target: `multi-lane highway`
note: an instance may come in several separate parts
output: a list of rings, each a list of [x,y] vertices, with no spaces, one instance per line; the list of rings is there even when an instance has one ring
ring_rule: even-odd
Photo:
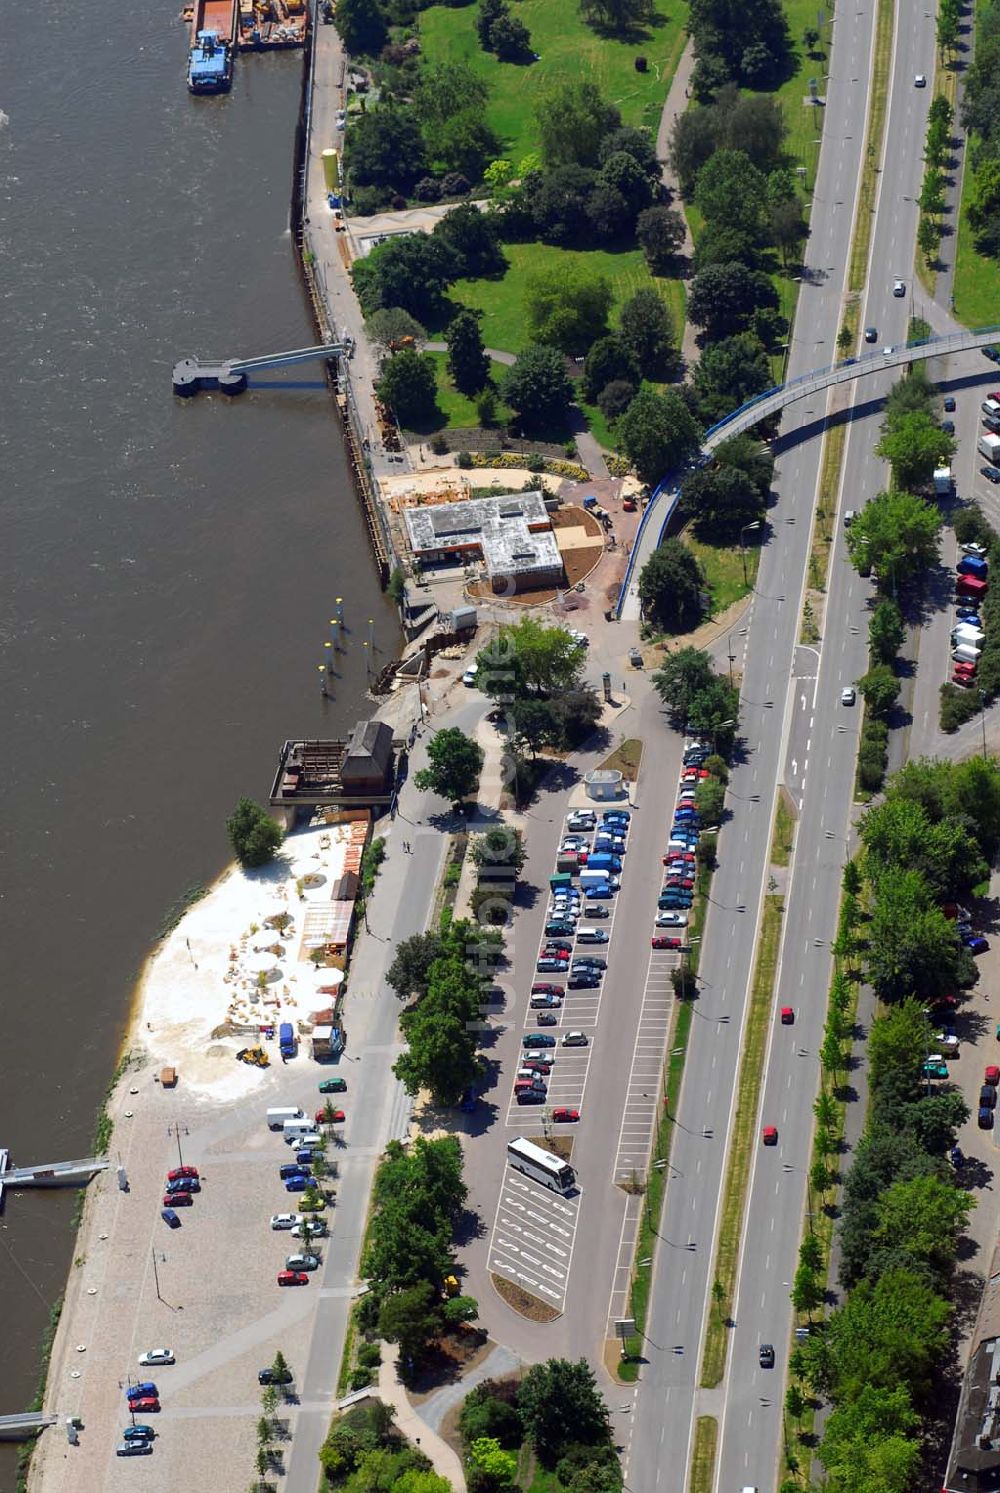
[[[769,542],[763,550],[747,644],[741,709],[748,756],[733,771],[726,828],[703,949],[698,1016],[688,1060],[665,1208],[665,1234],[695,1239],[694,1254],[662,1249],[655,1266],[648,1357],[629,1447],[628,1482],[637,1490],[684,1487],[694,1418],[700,1412],[720,1417],[717,1487],[775,1486],[781,1438],[781,1411],[791,1314],[788,1297],[803,1213],[819,1043],[830,971],[830,951],[850,812],[859,712],[840,705],[840,689],[865,671],[865,610],[870,590],[844,561],[843,532],[837,523],[821,649],[796,648],[818,470],[819,441],[796,444],[796,433],[826,412],[818,400],[811,406],[794,405],[784,421]],[[775,1005],[793,1005],[798,1024],[772,1029],[760,1121],[779,1126],[779,1145],[755,1156],[726,1376],[718,1391],[699,1391],[698,1372],[742,1023],[769,860],[769,843],[777,785],[786,778],[800,809]],[[861,162],[873,33],[873,10],[867,4],[837,30],[827,91],[826,121],[789,377],[833,360]],[[894,40],[891,102],[863,325],[876,325],[886,346],[905,340],[910,298],[891,295],[894,278],[910,279],[916,208],[896,200],[919,192],[928,90],[914,88],[914,74],[933,74],[934,21],[930,14],[900,27]],[[845,507],[882,486],[882,473],[869,466],[875,427],[865,421],[847,448]],[[760,1342],[774,1342],[779,1358],[773,1370],[759,1368]]]

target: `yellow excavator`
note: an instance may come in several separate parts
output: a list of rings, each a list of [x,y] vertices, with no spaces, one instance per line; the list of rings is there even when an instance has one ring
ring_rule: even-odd
[[[265,1050],[260,1047],[239,1049],[236,1055],[237,1060],[263,1069],[269,1067],[270,1060]]]

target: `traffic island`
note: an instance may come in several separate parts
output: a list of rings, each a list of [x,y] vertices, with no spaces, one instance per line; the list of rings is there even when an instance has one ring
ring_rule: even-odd
[[[498,1274],[490,1272],[490,1280],[499,1297],[509,1306],[519,1314],[529,1320],[541,1323],[549,1323],[557,1319],[561,1313],[526,1290]]]

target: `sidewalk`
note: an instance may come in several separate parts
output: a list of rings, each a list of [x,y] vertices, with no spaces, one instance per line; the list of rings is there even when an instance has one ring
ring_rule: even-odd
[[[461,1461],[456,1453],[419,1415],[410,1402],[405,1390],[398,1380],[398,1346],[383,1342],[378,1384],[378,1396],[395,1410],[395,1424],[402,1434],[428,1456],[436,1473],[448,1479],[456,1493],[465,1493],[466,1485]]]
[[[688,107],[691,78],[695,64],[693,42],[689,38],[676,70],[662,110],[656,138],[656,152],[661,164],[661,180],[673,197],[673,205],[684,219],[686,235],[681,252],[688,261],[693,260],[694,246],[677,180],[668,163],[669,142],[675,121]],[[685,319],[681,351],[688,370],[698,361],[700,354],[693,326]]]

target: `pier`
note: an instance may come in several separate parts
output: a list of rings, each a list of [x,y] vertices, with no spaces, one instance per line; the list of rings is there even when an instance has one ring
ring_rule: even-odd
[[[0,1148],[0,1207],[2,1209],[5,1189],[9,1187],[17,1189],[30,1186],[44,1186],[49,1187],[78,1185],[90,1180],[98,1172],[107,1168],[109,1164],[107,1157],[91,1158],[17,1167],[10,1166],[9,1151]]]
[[[248,375],[261,371],[293,366],[313,360],[324,360],[350,354],[353,345],[349,339],[250,358],[204,361],[194,357],[183,358],[174,366],[172,378],[173,392],[180,397],[190,397],[205,389],[217,389],[225,394],[234,395],[244,392],[248,383]]]
[[[0,1416],[0,1440],[23,1440],[40,1430],[58,1423],[60,1418],[57,1414],[38,1412],[26,1412],[28,1413]]]

